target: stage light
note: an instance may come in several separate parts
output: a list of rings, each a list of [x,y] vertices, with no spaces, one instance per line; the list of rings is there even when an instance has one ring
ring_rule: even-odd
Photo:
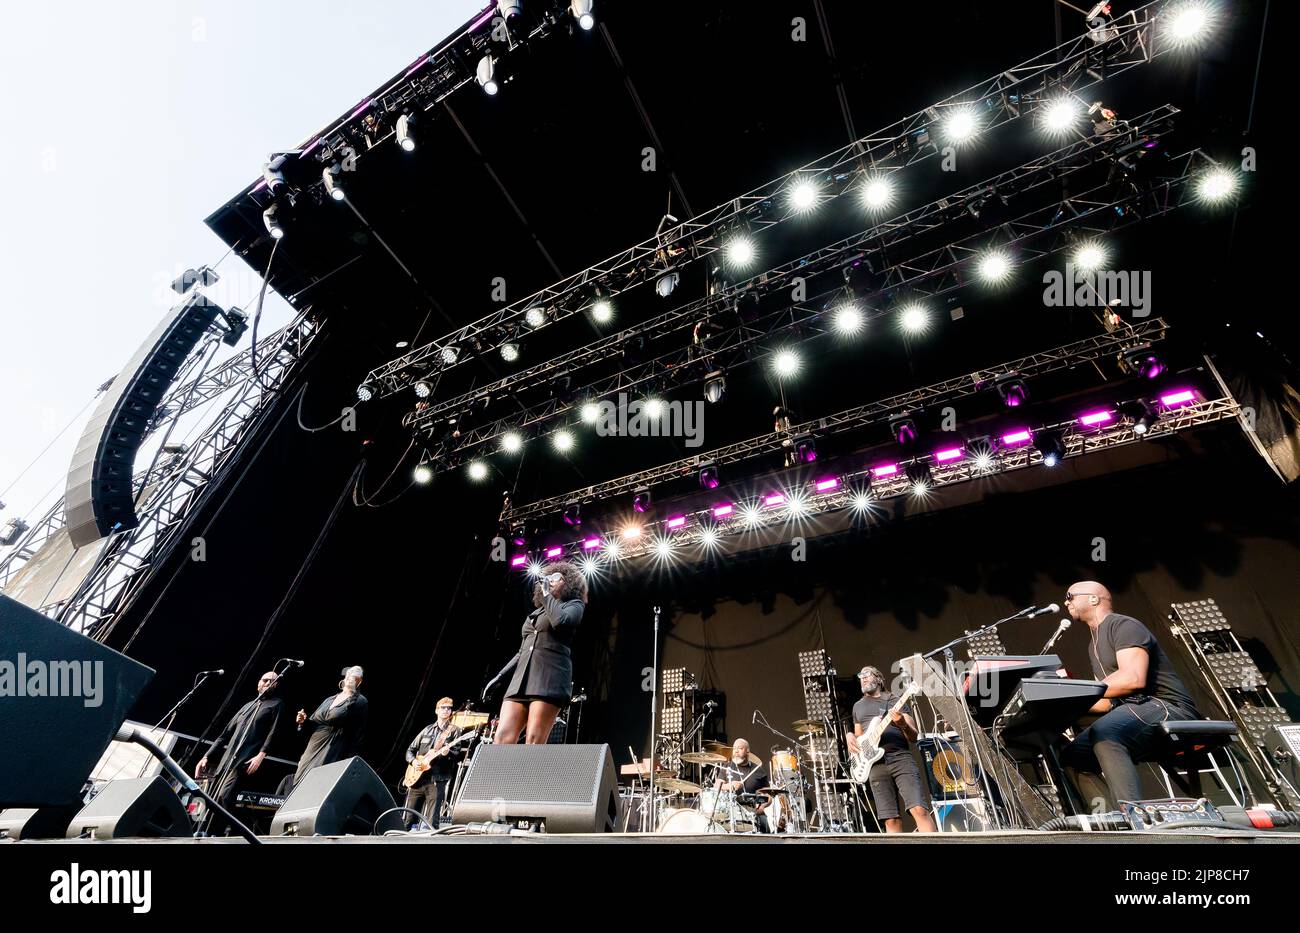
[[[854,494],[850,501],[850,506],[855,513],[865,513],[871,509],[872,499],[869,493],[860,491]]]
[[[795,437],[793,440],[796,460],[801,463],[812,463],[816,461],[818,456],[815,445],[815,440],[811,434],[806,434]]]
[[[1155,351],[1150,343],[1144,343],[1121,352],[1119,359],[1120,368],[1128,373],[1148,379],[1155,379],[1164,373],[1167,368],[1161,356]]]
[[[799,212],[805,212],[810,210],[818,204],[820,191],[818,185],[813,181],[805,179],[795,183],[790,187],[789,201],[792,208]]]
[[[979,131],[979,120],[976,111],[971,107],[963,107],[950,113],[943,121],[943,134],[946,140],[951,143],[963,143],[973,138]]]
[[[1168,25],[1167,34],[1176,46],[1185,47],[1195,44],[1208,33],[1212,22],[1211,11],[1205,3],[1200,0],[1189,0],[1168,11]]]
[[[872,211],[879,211],[888,207],[894,199],[894,187],[891,181],[881,176],[869,177],[863,187],[862,200],[865,207]]]
[[[734,510],[734,506],[728,502],[714,506],[712,510],[712,514],[715,519],[719,519],[724,518],[732,514]]]
[[[1008,447],[1020,446],[1030,442],[1032,438],[1030,431],[1026,429],[1018,429],[1002,435],[1001,440],[1001,446]]]
[[[605,324],[612,320],[613,312],[613,308],[611,302],[606,299],[598,299],[592,306],[591,314],[593,319],[598,323]]]
[[[599,402],[593,400],[583,403],[580,409],[580,417],[583,422],[589,424],[594,424],[599,420],[601,412],[601,406]]]
[[[642,409],[646,416],[652,419],[658,419],[664,414],[664,402],[655,396],[644,400]]]
[[[523,444],[523,438],[521,434],[515,431],[509,431],[502,436],[501,444],[501,448],[505,453],[512,454],[519,452],[522,448]]]
[[[572,15],[584,31],[589,31],[594,27],[593,0],[572,0],[569,8]]]
[[[923,496],[928,491],[932,484],[932,474],[930,464],[925,461],[920,460],[911,462],[906,468],[906,474],[913,495]]]
[[[935,460],[940,463],[946,463],[962,459],[964,451],[962,447],[956,447],[954,448],[949,448],[937,451],[934,455]]]
[[[1071,130],[1078,122],[1083,109],[1074,99],[1067,97],[1062,97],[1045,104],[1040,112],[1040,124],[1045,131],[1053,135],[1063,135]]]
[[[686,516],[675,516],[667,519],[666,523],[666,527],[671,530],[684,527],[686,523]]]
[[[743,527],[751,529],[762,523],[762,516],[758,509],[751,505],[742,508],[740,517]]]
[[[278,204],[272,204],[264,210],[262,215],[263,223],[269,234],[275,239],[281,239],[284,235],[284,230],[278,219]]]
[[[539,328],[545,324],[547,319],[547,313],[545,308],[539,305],[535,305],[527,309],[525,313],[525,321],[529,327],[535,329]]]
[[[531,561],[527,567],[527,572],[530,577],[537,578],[542,575],[542,570],[543,564],[539,561]]]
[[[278,196],[280,189],[286,185],[286,179],[282,169],[288,158],[284,153],[275,157],[263,165],[262,175],[268,190],[273,196]]]
[[[909,304],[902,309],[900,319],[902,329],[908,333],[920,333],[928,327],[929,317],[925,309],[918,304]]]
[[[422,485],[426,485],[432,481],[434,474],[430,465],[426,462],[422,462],[415,467],[413,474],[413,478],[416,483]]]
[[[1168,409],[1194,403],[1195,401],[1195,395],[1193,391],[1189,390],[1182,390],[1170,393],[1161,396],[1160,401],[1162,406]]]
[[[1195,185],[1198,198],[1207,203],[1219,203],[1229,199],[1237,192],[1237,177],[1232,173],[1224,169],[1217,168],[1202,174]]]
[[[786,501],[786,497],[783,493],[777,492],[766,495],[762,500],[764,505],[768,507],[774,507],[782,504]]]
[[[498,0],[497,5],[498,13],[503,20],[509,20],[519,15],[522,10],[522,0]]]
[[[512,568],[526,567],[527,563],[527,555],[517,555],[511,558],[510,564]]]
[[[1073,265],[1085,271],[1090,271],[1101,267],[1108,257],[1105,249],[1098,241],[1089,241],[1079,245],[1073,255]]]
[[[704,398],[713,405],[719,402],[724,398],[726,388],[726,380],[723,371],[719,370],[707,374],[704,386]]]
[[[995,388],[1004,405],[1009,408],[1021,407],[1027,399],[1028,393],[1023,379],[1017,373],[1007,373],[997,377],[995,381]]]
[[[790,496],[786,504],[787,513],[793,516],[798,516],[806,514],[808,510],[808,503],[802,496],[795,494]]]
[[[919,432],[914,418],[908,415],[895,415],[888,420],[891,437],[900,445],[906,445],[916,441]]]
[[[582,559],[580,563],[580,571],[584,576],[589,577],[596,575],[600,569],[599,562],[594,558],[589,556]]]
[[[583,551],[588,551],[601,548],[602,542],[601,537],[591,537],[583,540],[582,545]]]
[[[424,380],[419,380],[413,384],[413,391],[417,398],[424,399],[429,397],[432,393],[433,389],[431,384]]]
[[[754,260],[756,251],[753,242],[748,236],[736,235],[731,238],[724,247],[728,263],[737,268],[745,268]]]
[[[986,449],[982,449],[974,453],[972,460],[972,467],[974,471],[982,473],[990,471],[994,467],[995,463],[991,450]]]
[[[633,510],[639,513],[644,513],[650,510],[653,504],[652,494],[649,488],[644,486],[635,488],[633,498]]]
[[[514,342],[508,342],[502,344],[499,349],[500,355],[505,362],[513,362],[518,359],[520,351],[519,344]]]
[[[1077,419],[1080,425],[1087,427],[1096,427],[1110,422],[1114,420],[1114,414],[1108,410],[1099,410],[1083,414]]]
[[[404,113],[397,119],[395,130],[395,138],[400,147],[407,152],[415,151],[416,145],[414,133],[414,126],[417,121],[415,115]]]
[[[832,492],[839,488],[840,482],[838,478],[834,477],[830,477],[819,480],[814,483],[814,490],[818,493],[823,493]]]
[[[1006,254],[999,251],[993,251],[983,256],[979,261],[978,270],[982,279],[988,283],[995,284],[1005,281],[1010,275],[1012,267],[1011,263]]]
[[[673,549],[673,542],[668,537],[661,537],[654,543],[654,549],[656,557],[660,559],[666,559],[671,556]]]
[[[1043,465],[1050,467],[1057,465],[1066,455],[1066,446],[1060,432],[1052,430],[1036,431],[1033,438],[1035,448],[1041,455]]]
[[[472,481],[479,482],[484,480],[488,477],[489,471],[487,466],[483,461],[477,460],[473,460],[467,466],[467,474]]]
[[[332,199],[340,201],[345,199],[344,187],[341,179],[342,167],[338,162],[324,167],[322,174],[325,189]]]
[[[792,350],[787,349],[778,351],[773,360],[773,368],[778,376],[784,378],[792,376],[798,372],[800,367],[800,356]]]
[[[617,540],[610,539],[605,545],[604,550],[606,558],[612,560],[618,559],[621,555],[621,547]]]
[[[552,437],[552,444],[555,450],[561,453],[567,453],[574,447],[575,441],[573,434],[566,430],[559,430]]]
[[[550,548],[545,551],[545,557],[549,560],[554,560],[563,556],[563,552],[564,550],[562,546],[556,546]]]
[[[714,464],[705,464],[700,467],[698,475],[699,483],[702,488],[711,490],[717,488],[721,482],[718,467]]]
[[[874,478],[881,479],[885,479],[895,476],[898,472],[898,464],[886,464],[871,469],[870,473]]]
[[[1119,407],[1120,414],[1130,421],[1134,434],[1140,437],[1146,434],[1154,423],[1158,420],[1159,414],[1148,404],[1140,400],[1122,403]]]
[[[918,481],[910,484],[909,493],[915,498],[922,499],[928,496],[930,489],[930,484],[926,482]]]
[[[356,393],[358,400],[364,402],[370,401],[375,395],[377,390],[372,384],[364,383],[357,388]]]
[[[704,527],[700,533],[700,542],[703,548],[710,550],[716,547],[719,542],[719,534],[716,529],[709,527]]]
[[[833,323],[834,328],[840,335],[849,336],[861,331],[864,325],[864,319],[862,313],[856,305],[850,303],[840,306],[834,314]]]
[[[623,538],[627,540],[636,540],[640,538],[643,532],[641,526],[632,524],[624,527],[621,533]]]
[[[489,96],[497,94],[499,87],[496,76],[496,59],[490,54],[486,54],[479,60],[476,70],[476,81]]]
[[[582,524],[581,509],[581,502],[574,500],[565,504],[562,514],[562,521],[566,524],[572,526],[578,526]]]
[[[457,362],[460,352],[458,348],[454,346],[444,346],[439,352],[440,358],[444,365],[451,366]]]
[[[658,296],[665,298],[671,295],[680,281],[680,275],[676,272],[668,272],[655,279],[655,291]]]

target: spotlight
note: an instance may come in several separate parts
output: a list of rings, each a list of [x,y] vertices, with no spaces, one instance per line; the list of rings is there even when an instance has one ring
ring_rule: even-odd
[[[756,507],[750,505],[742,508],[740,515],[742,525],[746,528],[753,528],[762,523],[762,515]]]
[[[533,561],[528,564],[527,571],[528,575],[533,578],[539,578],[542,574],[542,563],[539,561]]]
[[[969,455],[973,471],[982,473],[991,470],[995,464],[994,457],[994,446],[991,438],[984,436],[969,438],[965,445],[965,452]]]
[[[929,489],[932,484],[932,473],[930,465],[927,461],[918,460],[913,462],[906,467],[906,476],[913,489],[914,494],[919,494],[915,491],[918,486],[922,487],[922,494]]]
[[[519,15],[522,10],[522,0],[498,0],[497,4],[498,12],[503,20],[509,20]]]
[[[519,452],[522,448],[523,444],[523,437],[519,432],[513,431],[508,431],[502,437],[501,444],[501,448],[505,453],[512,454]]]
[[[286,184],[286,179],[282,168],[288,160],[287,155],[282,154],[274,157],[263,166],[262,175],[268,190],[273,196],[277,196]]]
[[[841,306],[836,310],[833,320],[833,325],[836,331],[842,335],[848,336],[858,333],[864,326],[863,314],[856,305],[850,303]]]
[[[922,482],[918,481],[911,484],[909,491],[912,496],[919,499],[923,499],[929,494],[930,484],[926,482]]]
[[[588,424],[595,424],[599,419],[601,411],[600,403],[593,401],[588,401],[582,404],[579,412],[581,421]]]
[[[700,486],[705,489],[711,490],[717,488],[721,483],[719,470],[716,464],[710,463],[701,466],[698,475]]]
[[[1165,372],[1167,367],[1159,354],[1155,352],[1150,343],[1144,343],[1124,351],[1120,354],[1119,361],[1120,368],[1129,374],[1136,375],[1149,379],[1155,379]]]
[[[555,450],[561,453],[568,453],[574,446],[575,441],[572,433],[566,430],[559,430],[552,437],[552,444]]]
[[[680,280],[680,275],[676,272],[668,272],[658,277],[655,281],[655,290],[658,296],[666,298],[671,295]]]
[[[655,542],[654,549],[656,557],[660,559],[666,559],[671,556],[673,549],[673,544],[670,538],[662,537]]]
[[[786,503],[786,507],[788,515],[797,516],[806,514],[808,510],[808,505],[806,499],[798,495],[792,495]]]
[[[979,133],[979,120],[975,110],[971,107],[964,107],[950,113],[943,121],[943,133],[947,141],[953,143],[964,143]]]
[[[535,329],[539,328],[545,324],[547,319],[547,313],[545,308],[541,306],[534,306],[527,309],[525,313],[525,321],[529,327]]]
[[[578,526],[582,523],[580,502],[575,500],[565,504],[562,515],[562,519],[565,524],[572,526]]]
[[[586,557],[580,563],[580,571],[586,578],[598,574],[600,567],[599,563],[594,557]]]
[[[792,350],[786,349],[778,352],[774,358],[773,367],[778,376],[783,378],[792,376],[798,372],[801,363],[799,355]]]
[[[719,542],[719,534],[716,529],[709,527],[704,527],[700,533],[700,542],[703,548],[710,550],[716,547]]]
[[[1073,256],[1073,264],[1080,269],[1087,271],[1099,268],[1107,259],[1106,249],[1098,241],[1088,241],[1077,248]]]
[[[618,559],[621,555],[621,548],[619,544],[616,540],[611,539],[606,542],[604,550],[607,558],[611,560]]]
[[[572,15],[584,31],[588,31],[592,29],[594,25],[593,6],[593,0],[572,0],[569,8]]]
[[[262,217],[264,225],[270,235],[276,239],[281,239],[284,235],[284,230],[278,219],[278,204],[272,204],[263,211]]]
[[[613,310],[611,302],[606,299],[599,299],[592,305],[591,314],[593,319],[598,323],[604,324],[612,320]]]
[[[748,236],[738,235],[731,238],[725,246],[725,253],[728,263],[737,268],[743,268],[749,265],[755,258],[755,248],[752,240]]]
[[[1130,421],[1134,435],[1141,436],[1146,434],[1154,423],[1158,420],[1159,414],[1153,407],[1140,400],[1122,403],[1119,407],[1120,414]]]
[[[1213,204],[1220,203],[1229,199],[1237,192],[1237,177],[1232,173],[1224,169],[1216,168],[1205,173],[1198,179],[1196,190],[1198,198],[1207,203]]]
[[[995,381],[995,388],[1004,405],[1009,408],[1021,407],[1026,402],[1028,394],[1024,381],[1017,373],[1006,373],[998,377]]]
[[[358,400],[364,402],[370,401],[375,395],[377,390],[372,384],[364,383],[357,388],[356,393]]]
[[[655,396],[644,400],[642,409],[647,417],[653,419],[658,419],[663,415],[664,409],[664,402]]]
[[[850,506],[853,511],[860,514],[869,511],[871,507],[871,497],[868,492],[860,491],[854,494],[850,501]]]
[[[1035,449],[1041,454],[1043,466],[1051,467],[1057,465],[1066,455],[1066,447],[1062,434],[1058,431],[1044,431],[1035,432],[1033,439]]]
[[[499,349],[500,355],[505,362],[513,362],[518,359],[520,351],[519,343],[513,342],[502,343]]]
[[[706,375],[704,386],[704,395],[706,400],[712,404],[720,402],[724,397],[726,389],[726,382],[724,374],[720,369]]]
[[[881,176],[875,176],[867,179],[863,188],[862,199],[865,206],[872,211],[879,211],[885,209],[892,203],[894,196],[894,189],[892,183],[887,179]]]
[[[796,460],[802,463],[814,463],[817,459],[817,453],[813,436],[809,434],[805,434],[794,438],[794,444]]]
[[[418,119],[412,114],[404,113],[397,119],[395,133],[397,142],[404,151],[411,152],[415,150],[416,144],[414,133],[414,126]]]
[[[345,200],[345,194],[341,176],[343,167],[337,162],[325,167],[322,171],[322,177],[325,189],[332,199],[340,201]]]
[[[928,327],[929,317],[925,309],[917,304],[909,304],[902,309],[900,320],[903,330],[908,333],[920,333]]]
[[[1185,47],[1194,44],[1208,33],[1211,23],[1211,12],[1203,0],[1189,0],[1169,11],[1168,36],[1176,46]]]
[[[467,466],[467,474],[472,481],[480,482],[486,479],[489,473],[487,465],[483,461],[477,460],[473,460]]]
[[[640,538],[642,534],[642,530],[640,526],[632,524],[624,527],[621,533],[624,539],[631,540],[635,540]]]
[[[476,81],[489,96],[496,95],[499,89],[499,85],[496,76],[496,59],[490,54],[486,54],[479,60],[476,70]]]
[[[459,350],[454,346],[449,345],[442,348],[439,352],[440,358],[445,365],[450,366],[456,364],[459,354]]]
[[[653,502],[651,493],[649,488],[644,486],[634,489],[633,502],[633,509],[638,513],[647,513],[652,507]]]
[[[413,391],[417,398],[424,399],[429,397],[432,393],[433,389],[431,384],[424,380],[419,380],[413,384]]]
[[[1012,265],[1006,254],[998,251],[994,251],[985,255],[979,260],[978,269],[980,275],[987,283],[996,284],[1004,281],[1010,276]]]
[[[914,418],[908,415],[897,415],[889,418],[889,427],[891,435],[898,444],[906,446],[916,441],[919,433]]]
[[[1062,135],[1070,131],[1079,121],[1081,114],[1081,108],[1076,101],[1068,97],[1063,97],[1047,103],[1040,111],[1040,124],[1047,133],[1054,135]]]
[[[413,474],[413,478],[416,484],[426,485],[432,481],[434,475],[431,466],[426,462],[422,462],[415,467]]]
[[[805,179],[797,182],[791,186],[789,194],[789,202],[793,209],[799,212],[807,212],[816,206],[819,200],[819,186],[813,181]]]

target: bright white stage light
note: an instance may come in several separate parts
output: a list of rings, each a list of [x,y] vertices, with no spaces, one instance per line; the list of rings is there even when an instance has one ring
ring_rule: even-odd
[[[594,401],[588,401],[581,406],[580,413],[581,420],[585,423],[590,424],[595,424],[600,417],[601,407],[599,403]]]
[[[995,251],[987,254],[980,259],[978,266],[980,276],[987,282],[995,284],[1003,281],[1009,277],[1011,270],[1011,262],[1004,253]]]
[[[1089,271],[1096,269],[1102,266],[1108,257],[1105,249],[1099,242],[1091,241],[1080,245],[1073,255],[1073,264],[1082,270]]]
[[[727,261],[732,265],[738,268],[743,268],[749,265],[755,258],[755,248],[752,240],[744,236],[736,236],[727,243],[725,250]]]
[[[833,320],[833,326],[838,333],[847,336],[855,334],[862,330],[865,322],[862,313],[855,305],[847,304],[836,310]]]
[[[546,313],[544,308],[540,306],[533,306],[528,309],[525,314],[525,320],[529,327],[536,329],[542,326],[546,320]]]
[[[1201,0],[1189,0],[1171,9],[1168,13],[1167,35],[1178,46],[1192,46],[1209,33],[1212,23],[1212,12],[1209,6]]]
[[[819,186],[811,180],[801,180],[793,185],[790,190],[789,198],[791,206],[797,211],[804,212],[812,209],[819,201]]]
[[[979,122],[975,111],[971,108],[962,108],[949,114],[943,121],[943,134],[947,141],[953,143],[961,143],[967,141],[979,133]]]
[[[862,199],[865,206],[869,209],[874,211],[883,210],[893,201],[894,192],[892,183],[885,178],[877,176],[868,180],[863,189]]]
[[[1199,198],[1208,203],[1220,203],[1232,197],[1237,189],[1237,177],[1229,171],[1216,168],[1206,173],[1198,180],[1196,190]]]
[[[519,353],[519,344],[512,342],[507,342],[500,346],[499,351],[502,358],[505,362],[513,362],[518,359]]]
[[[504,452],[512,454],[520,451],[523,445],[523,437],[517,432],[511,431],[503,435],[501,442],[501,448]]]
[[[593,0],[572,0],[569,7],[571,14],[577,21],[581,29],[588,32],[594,27]]]
[[[775,355],[773,365],[777,375],[784,378],[791,376],[799,371],[801,363],[799,355],[791,350],[782,350]]]
[[[925,330],[929,322],[929,316],[925,309],[917,304],[911,304],[902,309],[901,320],[901,325],[904,331],[910,333],[918,333]]]
[[[602,299],[597,301],[593,304],[591,313],[594,320],[598,323],[607,323],[612,319],[613,311],[612,304],[608,300]]]
[[[421,463],[413,470],[413,478],[416,483],[422,485],[426,485],[432,481],[434,473],[431,467],[426,463]]]
[[[1081,107],[1072,98],[1060,98],[1047,104],[1041,112],[1041,124],[1044,130],[1051,134],[1058,135],[1066,133],[1076,125],[1081,115]]]
[[[761,513],[755,506],[744,506],[740,512],[740,517],[743,527],[748,528],[753,528],[759,525],[763,519]]]
[[[467,473],[470,479],[476,482],[481,482],[487,478],[489,471],[487,466],[483,461],[476,460],[470,462],[467,467]]]
[[[575,443],[574,436],[568,430],[562,430],[555,433],[552,438],[552,443],[554,448],[561,453],[565,453],[569,451],[573,448]]]
[[[486,94],[490,96],[498,94],[499,86],[496,77],[496,59],[488,53],[481,58],[476,69],[476,79]]]
[[[714,528],[703,528],[700,537],[700,542],[703,547],[707,549],[711,549],[717,546],[719,539],[719,534]]]
[[[648,418],[657,419],[663,415],[664,409],[664,402],[657,398],[650,398],[643,403],[643,411]]]
[[[871,507],[871,498],[869,494],[864,492],[857,492],[852,498],[850,503],[851,507],[855,512],[862,513],[868,511]]]

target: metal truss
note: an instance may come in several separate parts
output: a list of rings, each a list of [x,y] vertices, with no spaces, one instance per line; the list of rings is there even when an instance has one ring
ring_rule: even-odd
[[[526,522],[558,513],[568,503],[597,501],[687,475],[707,461],[722,466],[785,450],[790,438],[810,433],[824,437],[886,421],[891,417],[950,402],[985,391],[1000,374],[1017,373],[1027,381],[1079,365],[1115,356],[1133,343],[1157,342],[1165,338],[1167,326],[1162,318],[1154,318],[1122,331],[1101,334],[906,392],[791,426],[789,430],[764,434],[720,448],[508,510],[501,518],[511,523]]]
[[[559,546],[567,557],[593,560],[587,571],[607,569],[610,563],[649,555],[677,559],[703,558],[725,549],[728,538],[776,526],[809,527],[807,523],[818,516],[852,509],[868,522],[874,514],[883,514],[882,501],[910,495],[924,500],[938,497],[944,488],[973,479],[1009,473],[1042,465],[1042,455],[1029,445],[1015,448],[995,449],[987,461],[967,457],[949,466],[932,466],[930,480],[920,488],[907,478],[902,462],[895,476],[884,480],[870,476],[870,469],[837,474],[838,485],[831,492],[817,493],[813,483],[802,489],[782,489],[784,500],[775,506],[766,505],[761,498],[733,501],[730,515],[718,519],[710,508],[684,513],[685,523],[675,530],[669,530],[663,521],[641,524],[639,536],[630,539],[612,530],[605,536],[589,534]],[[1079,431],[1075,422],[1039,426],[1033,430],[1074,430],[1064,437],[1067,459],[1174,434],[1196,427],[1239,417],[1241,407],[1235,400],[1227,397],[1201,401],[1168,411],[1143,435],[1136,434],[1127,422],[1099,430]],[[506,515],[508,521],[520,521],[525,510],[516,510]],[[599,547],[584,548],[584,542],[599,538]]]
[[[1003,198],[1015,197],[1111,158],[1137,141],[1156,141],[1171,129],[1171,119],[1179,112],[1171,105],[1164,105],[1134,120],[1122,138],[1102,140],[1091,136],[863,231],[755,275],[743,281],[568,352],[452,398],[432,402],[407,417],[403,423],[418,430],[433,426],[438,420],[463,414],[481,402],[507,394],[518,395],[543,385],[560,375],[569,376],[585,366],[606,361],[630,340],[653,340],[688,329],[721,309],[731,307],[740,296],[759,297],[791,286],[795,278],[806,278],[831,271],[871,254],[891,251],[912,238],[941,228],[954,217],[995,191]],[[800,321],[819,315],[819,310],[799,315],[794,307],[787,310]],[[677,359],[664,358],[660,367],[665,372],[681,364]],[[592,389],[586,395],[622,390],[626,385],[621,382],[599,391]],[[528,418],[528,424],[557,413],[555,406],[547,415]],[[816,300],[801,303],[812,308]],[[824,294],[841,292],[837,287]]]
[[[1006,251],[1020,265],[1070,250],[1081,240],[1101,237],[1132,224],[1168,213],[1186,204],[1199,161],[1214,164],[1197,149],[1169,161],[1170,173],[1117,198],[1110,183],[1037,209],[1014,220],[890,267],[885,274],[886,284],[874,295],[905,290],[910,299],[934,298],[970,285],[963,273],[977,256],[992,244]],[[600,398],[670,377],[677,384],[701,380],[711,369],[732,368],[756,355],[777,333],[798,332],[803,338],[828,332],[829,326],[821,304],[796,304],[751,323],[744,323],[716,337],[705,354],[693,347],[685,347],[571,393],[579,399]],[[552,398],[524,411],[477,427],[462,425],[455,450],[429,463],[435,473],[456,467],[459,454],[500,438],[503,434],[566,415],[576,404],[571,398]],[[893,308],[877,308],[863,313],[865,323],[894,313]]]
[[[723,244],[722,235],[733,230],[756,231],[778,224],[794,214],[787,197],[790,184],[803,179],[820,183],[822,201],[854,191],[874,176],[894,172],[940,153],[947,143],[942,137],[942,121],[955,112],[969,112],[982,133],[1030,114],[1058,98],[1072,96],[1174,49],[1160,40],[1160,19],[1171,2],[1156,0],[1116,20],[1103,43],[1083,35],[930,106],[878,132],[855,141],[525,297],[371,371],[366,380],[380,396],[402,390],[412,373],[440,373],[495,347],[523,328],[524,313],[537,305],[546,308],[549,323],[584,311],[594,298],[597,287],[606,298],[716,252]]]

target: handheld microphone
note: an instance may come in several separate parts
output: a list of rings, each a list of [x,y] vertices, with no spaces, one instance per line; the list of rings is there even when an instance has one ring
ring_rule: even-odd
[[[1036,609],[1026,614],[1025,618],[1034,618],[1042,615],[1056,613],[1060,611],[1060,607],[1057,603],[1052,603],[1047,606]]]

